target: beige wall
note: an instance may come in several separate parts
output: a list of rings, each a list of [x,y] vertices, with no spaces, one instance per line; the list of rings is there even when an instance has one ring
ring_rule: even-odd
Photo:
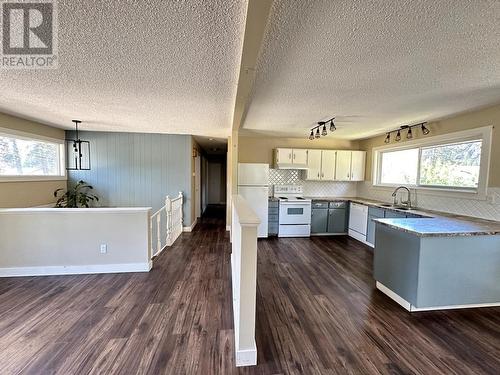
[[[120,208],[108,209],[100,208],[56,209],[50,208],[39,209],[14,209],[0,210],[0,276],[73,273],[126,272],[149,271],[151,258],[149,222],[150,208]],[[101,244],[107,244],[107,251],[103,254],[100,250]]]
[[[0,207],[27,207],[48,204],[54,202],[53,191],[59,188],[66,188],[66,181],[62,180],[56,181],[42,181],[20,182],[0,182]],[[51,127],[27,120],[0,113],[0,128],[6,128],[42,136],[60,139],[64,139],[65,135],[64,130]]]
[[[447,118],[439,121],[431,122],[426,125],[432,132],[427,137],[487,126],[494,126],[492,140],[489,182],[489,187],[500,187],[500,105]],[[366,176],[366,180],[372,180],[372,148],[384,145],[385,135],[376,137],[360,141],[360,150],[367,150]],[[418,138],[422,137],[420,130],[414,133],[414,138]],[[404,143],[404,136],[403,139],[400,143]]]
[[[278,148],[290,148],[313,149],[358,149],[359,145],[357,141],[341,140],[327,137],[311,140],[305,137],[301,138],[258,137],[253,137],[239,136],[238,158],[238,162],[245,163],[267,163],[273,166],[273,149]]]

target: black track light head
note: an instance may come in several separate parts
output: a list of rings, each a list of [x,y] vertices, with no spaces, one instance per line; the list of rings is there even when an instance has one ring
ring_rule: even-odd
[[[422,124],[421,127],[423,135],[428,135],[430,132],[430,130],[424,126],[426,125],[424,124]]]
[[[319,126],[316,130],[315,138],[320,138],[321,137],[319,128]]]
[[[386,144],[390,142],[390,133],[387,133],[384,143],[386,143]]]
[[[336,130],[336,127],[334,123],[333,118],[330,122],[330,131],[332,132]]]
[[[400,130],[398,130],[395,138],[395,141],[398,142],[401,140],[401,134]]]
[[[326,136],[328,135],[326,125],[323,125],[322,134],[322,136]]]
[[[314,140],[315,139],[314,135],[314,131],[312,129],[309,137],[310,140]]]
[[[407,139],[411,139],[413,138],[412,129],[411,127],[408,128],[407,137],[406,135]]]

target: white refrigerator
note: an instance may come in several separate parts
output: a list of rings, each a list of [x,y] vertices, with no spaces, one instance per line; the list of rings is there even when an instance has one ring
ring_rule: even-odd
[[[258,227],[257,233],[259,238],[264,238],[268,237],[268,210],[269,188],[269,164],[253,163],[238,163],[238,194],[245,198],[262,222]]]

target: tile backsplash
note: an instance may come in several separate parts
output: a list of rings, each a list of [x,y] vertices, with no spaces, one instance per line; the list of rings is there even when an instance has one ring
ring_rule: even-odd
[[[308,181],[303,178],[305,172],[298,170],[274,169],[270,169],[270,189],[269,194],[273,195],[272,185],[292,184],[304,186],[304,196],[313,197],[355,197],[357,192],[356,182],[343,182],[321,181]]]
[[[451,194],[447,196],[427,194],[420,194],[412,188],[412,202],[416,207],[462,215],[477,217],[492,220],[500,221],[500,188],[489,188],[487,194],[491,198],[488,200],[470,199],[455,197]],[[359,197],[389,202],[392,201],[391,193],[395,189],[389,188],[373,187],[371,183],[367,182],[358,182],[357,191]]]

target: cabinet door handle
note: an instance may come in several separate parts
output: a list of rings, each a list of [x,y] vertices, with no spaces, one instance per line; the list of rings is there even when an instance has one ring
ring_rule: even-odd
[[[296,156],[295,152],[294,154],[293,152],[293,160],[295,160]]]
[[[320,174],[319,171],[317,176],[319,179],[320,175]]]
[[[324,177],[324,173],[321,173],[321,177]]]
[[[292,154],[288,154],[289,159],[292,159]]]

